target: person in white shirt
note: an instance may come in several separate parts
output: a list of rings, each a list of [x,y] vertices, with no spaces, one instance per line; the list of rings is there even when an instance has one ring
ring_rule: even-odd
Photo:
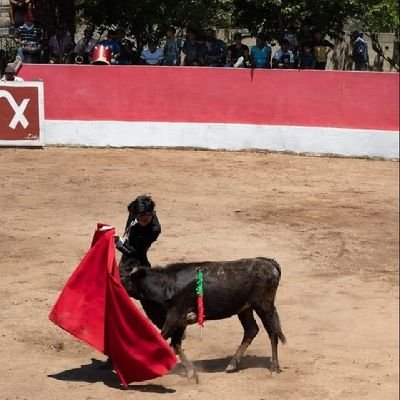
[[[272,60],[272,64],[273,68],[279,68],[286,69],[293,68],[295,65],[294,55],[293,53],[289,48],[290,43],[288,39],[283,39],[281,43],[281,48],[276,51]]]
[[[74,62],[80,64],[80,63],[89,64],[90,62],[90,57],[94,48],[97,44],[98,40],[93,38],[93,28],[87,27],[84,31],[84,37],[78,41],[73,51],[74,56]]]
[[[10,65],[8,65],[5,69],[5,73],[1,79],[0,80],[2,82],[19,82],[23,81],[23,79],[15,75],[15,71],[13,67]]]
[[[143,50],[140,57],[141,59],[141,63],[147,65],[161,65],[163,64],[164,56],[164,52],[162,48],[160,48],[155,40],[150,40],[148,43],[148,47],[143,49]]]

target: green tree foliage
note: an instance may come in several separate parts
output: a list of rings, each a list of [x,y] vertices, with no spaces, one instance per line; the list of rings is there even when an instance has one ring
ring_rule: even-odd
[[[127,30],[128,34],[136,39],[139,45],[145,42],[150,35],[155,38],[159,38],[165,35],[166,28],[171,25],[182,29],[190,26],[194,29],[211,26],[226,26],[230,24],[230,15],[231,1],[221,0],[210,0],[206,2],[198,0],[180,0],[176,1],[168,0],[126,0],[122,1],[116,0],[110,2],[109,0],[86,0],[78,2],[77,9],[81,11],[86,20],[96,26],[104,27],[117,26],[123,27]]]
[[[400,32],[399,0],[366,0],[362,1],[358,0],[352,0],[358,6],[358,12],[352,16],[354,20],[360,27],[371,39],[373,48],[376,53],[384,59],[388,61],[391,66],[398,71],[400,71],[399,60]],[[379,39],[379,32],[389,32],[394,33],[396,38],[395,43],[395,50],[397,50],[397,57],[391,57],[385,54]]]
[[[281,38],[284,34],[286,29],[294,28],[298,29],[305,20],[311,25],[319,27],[325,31],[330,37],[337,38],[343,34],[343,28],[347,20],[348,16],[354,14],[357,9],[355,4],[347,0],[323,0],[317,2],[313,0],[233,0],[234,8],[234,21],[237,26],[249,29],[253,35],[260,32],[264,32],[269,34],[276,39]]]

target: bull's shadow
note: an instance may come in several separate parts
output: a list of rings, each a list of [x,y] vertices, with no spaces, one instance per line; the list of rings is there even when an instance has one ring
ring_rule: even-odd
[[[224,372],[228,364],[231,359],[231,356],[228,357],[212,359],[198,360],[192,361],[197,371],[200,372],[211,373]],[[247,355],[242,357],[239,367],[238,371],[243,370],[255,368],[262,368],[268,371],[271,367],[271,357],[263,357],[251,355]],[[178,363],[172,370],[170,373],[180,375],[185,375],[186,371],[182,363]]]
[[[47,376],[55,379],[65,381],[83,382],[92,383],[102,382],[107,386],[118,389],[123,389],[123,388],[115,373],[110,369],[106,369],[104,368],[106,364],[102,361],[92,358],[90,364],[84,364],[77,368],[72,369],[49,375]],[[176,391],[162,385],[152,384],[136,384],[129,386],[124,390],[129,390],[141,392],[145,392],[162,394],[167,393],[173,393]]]

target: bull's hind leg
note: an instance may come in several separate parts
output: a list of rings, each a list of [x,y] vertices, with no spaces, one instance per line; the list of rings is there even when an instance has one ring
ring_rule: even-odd
[[[268,307],[260,306],[255,307],[255,311],[260,318],[268,334],[271,344],[272,352],[271,367],[271,371],[276,372],[280,372],[278,357],[278,340],[281,340],[282,344],[286,342],[286,339],[281,329],[279,318],[277,311],[273,304],[270,303],[266,306]]]
[[[242,341],[235,354],[232,358],[227,367],[225,372],[233,372],[237,371],[240,361],[244,353],[253,340],[256,336],[259,330],[258,326],[254,318],[252,309],[249,308],[239,313],[238,312],[238,317],[243,327],[244,331],[244,335]]]

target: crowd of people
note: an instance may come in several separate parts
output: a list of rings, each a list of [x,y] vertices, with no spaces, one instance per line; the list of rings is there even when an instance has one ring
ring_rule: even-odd
[[[210,28],[200,33],[189,28],[184,39],[179,38],[174,27],[167,28],[164,40],[149,39],[147,44],[138,51],[134,42],[127,37],[124,29],[108,30],[105,38],[94,38],[94,28],[86,27],[81,38],[77,42],[63,25],[56,26],[53,34],[46,40],[42,37],[40,24],[36,23],[31,0],[13,0],[11,18],[15,28],[14,39],[18,46],[18,55],[24,63],[93,64],[133,65],[135,64],[150,65],[227,67],[244,68],[308,69],[325,70],[329,54],[335,47],[333,43],[326,39],[323,30],[304,23],[299,31],[291,29],[276,43],[266,35],[262,34],[257,35],[254,45],[250,47],[243,43],[242,33],[238,32],[234,34],[232,43],[228,44],[218,38],[214,29]],[[352,57],[356,70],[368,70],[368,47],[360,32],[352,32],[351,37],[353,48]]]

